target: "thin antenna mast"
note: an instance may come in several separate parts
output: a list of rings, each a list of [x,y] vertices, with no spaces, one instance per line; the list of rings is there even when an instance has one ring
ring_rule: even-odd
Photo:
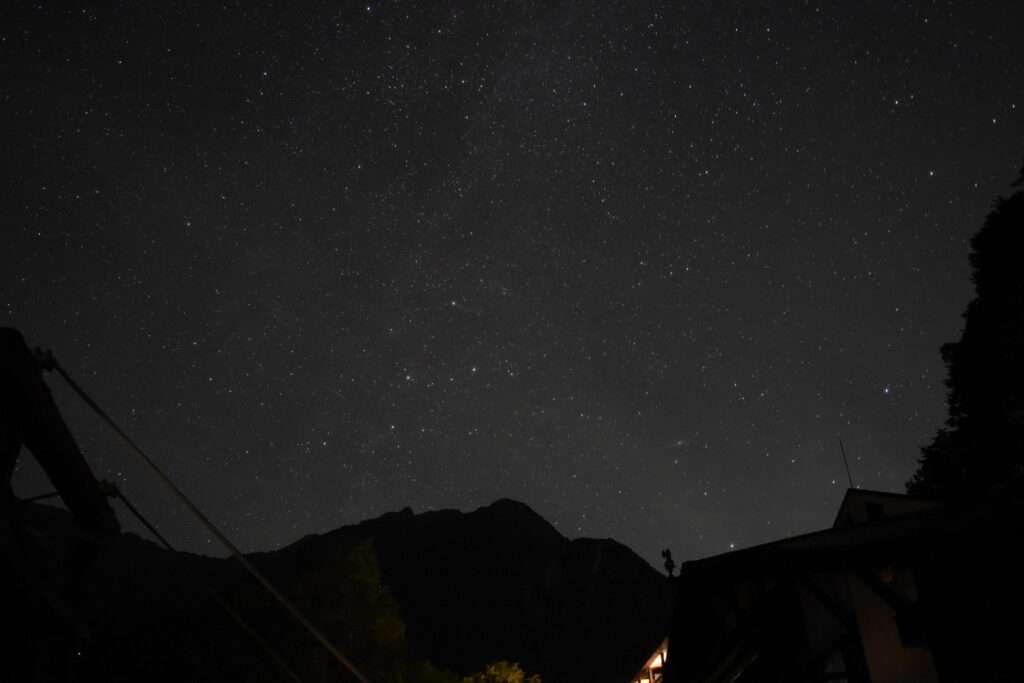
[[[850,469],[847,457],[844,446],[840,435],[838,439],[842,458],[845,468],[847,475],[850,488],[855,488]]]

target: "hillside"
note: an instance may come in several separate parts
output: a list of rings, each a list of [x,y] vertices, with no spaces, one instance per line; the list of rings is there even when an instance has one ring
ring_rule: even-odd
[[[372,680],[454,680],[501,659],[516,662],[548,683],[578,681],[625,682],[664,634],[671,601],[669,583],[632,551],[613,540],[567,539],[523,503],[503,500],[469,513],[447,510],[415,514],[408,509],[320,535],[309,536],[281,550],[250,556]],[[93,615],[93,635],[77,665],[83,676],[123,681],[145,675],[147,680],[287,680],[268,657],[189,577],[214,585],[305,680],[344,680],[326,654],[231,561],[165,551],[127,534],[115,546],[104,551],[90,577],[84,611]],[[52,530],[59,517],[50,512],[32,519]]]

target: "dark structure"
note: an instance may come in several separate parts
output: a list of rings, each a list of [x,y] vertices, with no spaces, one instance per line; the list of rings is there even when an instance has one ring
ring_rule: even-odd
[[[2,639],[0,651],[12,680],[63,680],[69,677],[70,658],[89,631],[78,610],[83,579],[95,559],[98,545],[119,532],[119,523],[55,404],[41,374],[40,358],[30,351],[19,331],[0,327],[0,592],[7,635]],[[25,508],[11,490],[11,478],[23,444],[32,451],[74,516],[75,525],[60,543],[39,543],[35,527],[26,522]]]
[[[0,328],[0,490],[0,514],[9,517],[9,507],[14,499],[10,481],[22,445],[26,445],[32,452],[81,526],[97,534],[116,534],[119,530],[117,519],[63,419],[43,379],[40,359],[30,351],[21,333],[11,328]]]
[[[650,656],[645,660],[644,664],[634,676],[631,683],[662,683],[664,670],[667,659],[668,647],[668,639],[664,638],[658,645]]]
[[[1022,594],[1020,583],[1022,564],[1014,548],[1024,525],[1020,503],[1013,500],[994,501],[969,509],[949,510],[929,501],[896,494],[850,489],[831,529],[684,564],[681,570],[665,674],[666,683],[705,681],[848,681],[852,683],[914,681],[1017,680],[1018,667],[1014,651]]]

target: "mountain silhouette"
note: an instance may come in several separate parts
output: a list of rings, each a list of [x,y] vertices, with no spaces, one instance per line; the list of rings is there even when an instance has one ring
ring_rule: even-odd
[[[503,499],[469,513],[446,509],[415,514],[409,508],[319,535],[308,536],[277,551],[251,554],[247,557],[305,612],[373,681],[431,679],[434,669],[461,677],[500,660],[513,661],[547,683],[582,681],[617,683],[628,681],[665,634],[672,601],[672,584],[627,547],[611,539],[568,539],[524,503]],[[306,680],[351,680],[286,612],[274,603],[237,562],[164,550],[134,535],[126,534],[103,553],[87,579],[82,611],[90,614],[91,635],[81,654],[81,678],[170,680],[288,680],[258,645],[201,588],[209,584]],[[61,525],[71,523],[56,509],[35,505],[29,518],[42,545],[59,542]]]

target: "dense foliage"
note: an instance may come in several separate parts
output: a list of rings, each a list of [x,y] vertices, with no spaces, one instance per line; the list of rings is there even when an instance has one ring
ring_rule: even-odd
[[[970,258],[975,295],[964,314],[964,325],[960,340],[944,345],[941,351],[947,370],[947,421],[923,452],[919,468],[906,487],[910,493],[954,501],[972,501],[1010,490],[1019,492],[1024,478],[1024,271],[1020,260],[1024,254],[1024,190],[1019,189],[1008,198],[999,198],[980,231],[972,238]],[[1013,187],[1022,188],[1024,171]]]
[[[463,678],[424,659],[414,656],[409,646],[399,604],[382,581],[379,560],[372,541],[366,540],[336,554],[333,560],[299,576],[296,584],[303,587],[297,598],[306,611],[330,615],[319,624],[336,644],[346,651],[357,654],[362,672],[377,683],[541,683],[540,675],[526,675],[518,663],[502,660],[489,664],[482,670]],[[345,679],[327,653],[318,647],[311,649],[305,634],[299,633],[295,646],[307,668],[304,673],[319,680]]]
[[[484,670],[464,678],[462,683],[542,683],[539,675],[527,675],[517,663],[502,660],[488,665]]]

